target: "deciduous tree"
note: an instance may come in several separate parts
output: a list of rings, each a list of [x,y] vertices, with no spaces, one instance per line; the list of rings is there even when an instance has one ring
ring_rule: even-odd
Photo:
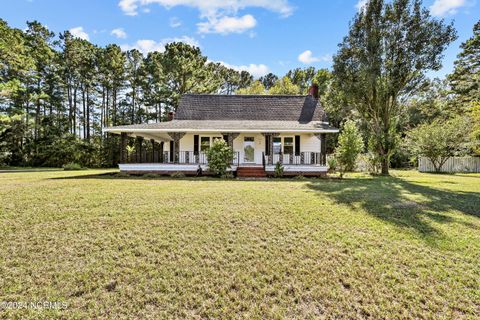
[[[396,147],[396,128],[402,109],[401,99],[416,90],[424,78],[425,72],[429,70],[439,70],[445,47],[457,37],[453,25],[445,25],[443,21],[431,17],[429,11],[422,8],[420,0],[395,0],[391,2],[380,0],[370,0],[354,18],[348,34],[340,45],[340,49],[334,58],[334,76],[346,99],[347,103],[355,109],[360,117],[365,120],[373,136],[377,138],[376,151],[382,160],[382,174],[388,174],[390,159]]]

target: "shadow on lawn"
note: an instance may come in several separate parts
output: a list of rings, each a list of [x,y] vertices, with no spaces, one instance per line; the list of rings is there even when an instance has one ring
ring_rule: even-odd
[[[350,206],[354,209],[360,207],[370,214],[387,222],[403,228],[407,228],[412,230],[422,237],[434,240],[442,237],[441,232],[433,227],[427,220],[433,220],[439,223],[460,223],[470,228],[479,228],[475,225],[458,219],[447,213],[452,210],[456,210],[468,215],[472,215],[480,218],[480,194],[474,192],[448,191],[431,188],[427,186],[412,183],[399,178],[388,176],[390,177],[378,177],[359,179],[358,178],[333,181],[316,181],[308,184],[308,188],[324,194],[332,199],[337,203]],[[413,201],[408,195],[416,197]]]

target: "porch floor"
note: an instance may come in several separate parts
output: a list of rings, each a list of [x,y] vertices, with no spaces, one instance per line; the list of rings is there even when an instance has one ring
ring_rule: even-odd
[[[167,175],[172,173],[181,172],[187,175],[196,175],[199,165],[203,172],[201,173],[208,174],[208,164],[185,164],[163,163],[130,163],[128,164],[119,164],[119,171],[134,174],[143,174],[150,173],[163,174]],[[314,165],[283,165],[284,171],[284,175],[289,176],[297,175],[314,176],[319,176],[327,174],[328,166]],[[242,164],[238,165],[234,165],[228,170],[232,172],[243,171],[244,176],[254,170],[257,176],[257,171],[261,170],[265,175],[273,175],[275,170],[275,165],[266,165],[263,172],[263,166],[258,164]]]

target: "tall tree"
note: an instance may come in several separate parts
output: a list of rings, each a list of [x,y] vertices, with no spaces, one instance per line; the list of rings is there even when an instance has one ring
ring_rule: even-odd
[[[457,98],[460,103],[460,109],[465,111],[471,108],[473,102],[480,102],[480,20],[474,25],[473,32],[473,36],[461,45],[462,50],[459,54],[455,63],[455,68],[453,73],[449,77],[449,78],[453,91],[457,94]]]
[[[207,57],[203,56],[199,48],[180,42],[175,42],[166,45],[162,61],[167,84],[169,88],[168,103],[173,110],[176,110],[181,95],[187,93],[212,93],[218,90],[221,84],[220,79],[213,77],[214,65],[207,63]]]
[[[165,75],[162,62],[162,54],[159,52],[150,52],[147,56],[144,63],[145,65],[145,80],[143,83],[144,100],[146,105],[153,107],[155,109],[155,113],[152,118],[157,122],[162,121],[162,107],[165,103],[168,92],[168,88],[165,81]]]
[[[279,77],[272,73],[269,73],[264,76],[260,77],[260,83],[261,81],[266,90],[268,90],[278,81]]]
[[[135,49],[126,52],[127,60],[127,64],[126,69],[128,82],[131,92],[126,95],[130,98],[131,110],[131,123],[139,123],[142,121],[141,114],[142,113],[139,107],[142,98],[141,96],[140,89],[145,86],[141,86],[145,80],[145,71],[144,60],[143,56],[139,50]]]
[[[314,67],[303,68],[305,69],[297,68],[289,71],[286,75],[290,80],[293,84],[299,87],[299,93],[302,94],[306,94],[309,88],[313,81],[316,74],[315,69]]]
[[[387,3],[382,0],[370,0],[361,11],[357,13],[351,25],[349,33],[344,39],[334,59],[334,77],[343,91],[348,104],[352,106],[365,121],[376,140],[375,149],[382,161],[382,174],[388,174],[390,159],[395,150],[397,141],[397,122],[402,109],[400,100],[418,88],[427,70],[439,70],[441,66],[441,59],[446,46],[456,38],[456,33],[452,25],[445,25],[443,21],[432,18],[428,10],[422,9],[420,0],[396,0]]]
[[[45,81],[48,75],[52,70],[52,64],[54,60],[55,53],[52,47],[52,40],[55,34],[36,21],[31,22],[27,22],[27,26],[26,35],[27,43],[30,49],[30,54],[34,61],[35,68],[31,70],[32,71],[32,76],[27,87],[28,96],[27,101],[27,118],[30,111],[29,109],[30,101],[34,107],[34,115],[35,119],[34,126],[34,139],[37,140],[40,134],[40,125],[42,114],[42,107],[46,109],[46,104],[50,103],[49,98],[45,91]]]

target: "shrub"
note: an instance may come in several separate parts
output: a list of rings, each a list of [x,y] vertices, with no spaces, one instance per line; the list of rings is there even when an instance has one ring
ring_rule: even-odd
[[[221,176],[225,175],[228,169],[229,169],[234,157],[234,153],[231,147],[222,139],[215,139],[212,146],[208,149],[207,154],[208,164],[209,170],[217,176]]]
[[[172,178],[184,178],[185,176],[186,175],[182,172],[178,172],[178,171],[173,173],[169,176]]]
[[[342,171],[353,171],[355,167],[356,160],[358,156],[362,150],[364,145],[363,140],[355,124],[352,120],[348,120],[343,124],[343,129],[339,137],[339,144],[336,151],[337,157],[338,162],[341,167]]]
[[[78,170],[82,170],[84,169],[80,164],[71,162],[72,163],[68,163],[64,165],[63,164],[63,169],[66,171]]]
[[[338,161],[335,154],[327,159],[327,164],[329,168],[329,171],[334,172],[336,171],[338,163]]]
[[[231,172],[226,172],[225,174],[221,176],[221,178],[226,179],[233,179],[234,177],[233,173]]]
[[[279,178],[283,177],[284,172],[284,168],[282,164],[279,162],[277,162],[274,169],[274,176],[275,178]]]

